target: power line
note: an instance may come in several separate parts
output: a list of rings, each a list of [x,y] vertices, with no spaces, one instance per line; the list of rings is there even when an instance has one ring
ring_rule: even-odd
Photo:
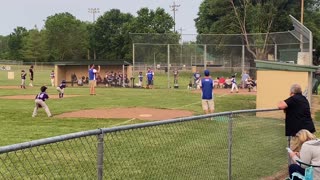
[[[175,18],[175,12],[179,10],[176,8],[180,7],[180,4],[176,4],[175,1],[173,1],[173,5],[168,6],[172,9],[170,10],[173,11],[174,19],[174,33],[175,31],[175,25],[176,27]]]

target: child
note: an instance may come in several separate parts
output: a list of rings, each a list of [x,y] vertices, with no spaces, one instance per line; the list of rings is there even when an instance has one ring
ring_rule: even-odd
[[[25,71],[23,70],[21,70],[21,86],[19,87],[26,89],[25,85],[26,75],[27,75]]]
[[[52,72],[50,74],[50,78],[52,87],[54,87],[55,74],[53,69]]]
[[[63,98],[64,94],[64,90],[66,87],[66,81],[64,80],[62,80],[61,84],[56,88],[59,93],[59,98]]]
[[[232,87],[231,86],[231,91],[229,92],[233,93],[233,90],[236,89],[236,93],[238,93],[238,87],[237,87],[235,75],[233,75],[231,79]]]
[[[35,106],[32,117],[35,117],[37,114],[38,108],[44,108],[45,112],[46,112],[48,117],[52,117],[52,116],[48,107],[45,102],[45,100],[49,99],[49,97],[46,92],[47,87],[46,86],[42,86],[40,89],[41,91],[40,93],[36,95],[35,100]]]
[[[142,87],[143,83],[142,85],[143,81],[143,76],[142,72],[139,72],[138,78],[138,82],[137,86],[140,87]]]

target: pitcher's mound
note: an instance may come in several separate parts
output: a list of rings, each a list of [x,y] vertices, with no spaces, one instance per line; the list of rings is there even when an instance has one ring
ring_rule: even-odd
[[[83,110],[65,113],[56,116],[54,117],[58,117],[65,118],[63,117],[76,118],[127,118],[131,119],[132,118],[144,120],[163,120],[181,117],[186,117],[191,116],[194,114],[192,112],[185,110],[173,110],[165,109],[143,108],[139,108],[135,107],[137,108],[123,108],[103,109]]]

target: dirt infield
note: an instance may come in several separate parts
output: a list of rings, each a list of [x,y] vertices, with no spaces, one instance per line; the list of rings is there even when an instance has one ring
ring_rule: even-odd
[[[158,109],[150,108],[140,108],[136,107],[134,108],[121,108],[103,109],[83,110],[65,113],[56,116],[54,117],[66,118],[64,117],[71,118],[124,118],[133,119],[150,120],[162,120],[175,118],[180,117],[186,117],[194,115],[191,111],[181,110]]]
[[[214,94],[219,95],[236,95],[236,94],[240,95],[238,94],[243,95],[256,95],[256,92],[254,91],[249,92],[248,89],[239,89],[239,91],[237,94],[235,91],[232,93],[231,94],[230,89],[216,88],[214,90]],[[194,93],[201,93],[201,90],[193,90]]]
[[[22,100],[27,99],[35,99],[35,96],[37,95],[15,95],[13,96],[0,96],[0,99],[24,99]],[[49,93],[49,98],[52,99],[59,99],[58,95],[54,94],[56,95],[50,95]],[[81,95],[64,95],[64,98],[72,97],[76,97]]]

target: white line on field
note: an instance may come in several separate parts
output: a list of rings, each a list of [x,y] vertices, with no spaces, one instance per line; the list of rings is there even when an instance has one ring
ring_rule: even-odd
[[[124,124],[126,124],[136,119],[137,118],[133,118],[131,119],[130,119],[126,121],[116,124],[112,125],[114,126],[118,126]]]

